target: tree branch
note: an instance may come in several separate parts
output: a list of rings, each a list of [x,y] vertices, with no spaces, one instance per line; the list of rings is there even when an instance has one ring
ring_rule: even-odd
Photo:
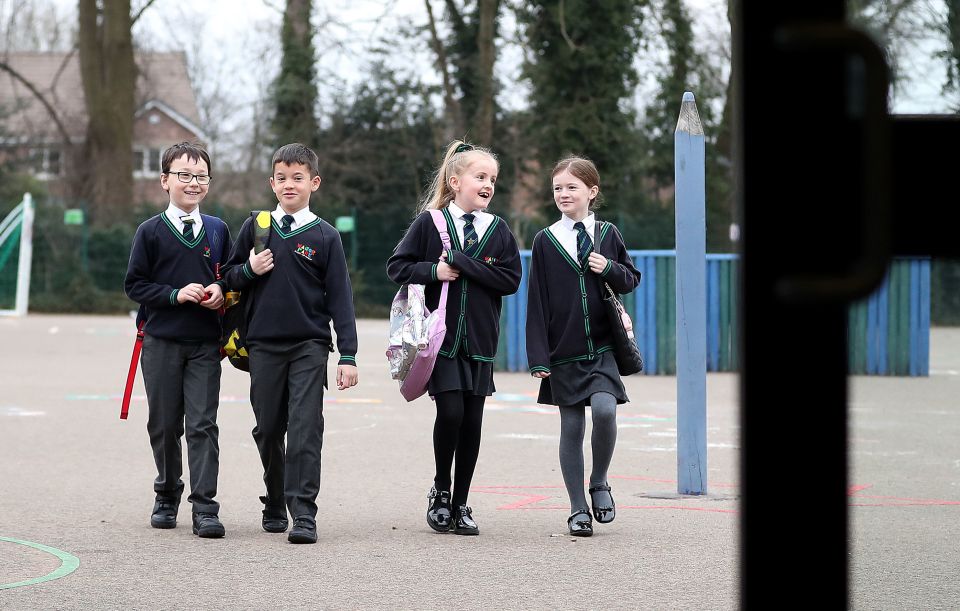
[[[67,147],[71,147],[72,143],[69,134],[54,108],[37,88],[16,70],[5,61],[0,61],[0,69],[10,74],[16,80],[23,84],[36,98],[43,106],[56,126]]]
[[[437,31],[436,24],[430,0],[424,0],[428,16],[428,22],[430,34],[430,44],[434,51],[437,57],[437,67],[441,73],[442,83],[444,94],[444,100],[448,115],[452,123],[458,123],[459,107],[454,94],[453,87],[449,73],[449,65],[443,43],[440,39]],[[456,129],[457,125],[450,125],[451,128]]]
[[[559,5],[558,9],[559,13],[559,17],[560,33],[572,51],[576,52],[580,47],[572,40],[567,32],[565,20],[565,4],[564,0],[559,0]]]
[[[140,9],[133,17],[131,21],[131,28],[143,14],[156,0],[147,0],[146,2]]]

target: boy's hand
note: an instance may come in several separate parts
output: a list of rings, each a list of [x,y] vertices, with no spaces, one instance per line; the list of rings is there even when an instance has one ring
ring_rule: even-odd
[[[538,371],[532,374],[533,377],[541,379],[546,378],[550,376],[550,372]]]
[[[224,299],[222,290],[219,284],[213,283],[204,288],[205,294],[204,298],[201,302],[201,305],[206,308],[214,310],[219,309],[223,304]]]
[[[196,283],[191,283],[179,289],[176,299],[179,304],[182,304],[188,302],[199,303],[205,298],[205,290],[202,284]]]
[[[588,259],[588,265],[591,271],[597,274],[599,274],[603,272],[607,265],[607,258],[595,252],[591,252]]]
[[[272,270],[274,266],[274,262],[272,253],[270,249],[265,249],[258,254],[253,254],[253,250],[251,248],[251,255],[249,259],[249,263],[252,271],[257,275],[260,276]]]
[[[356,385],[358,381],[358,370],[356,366],[350,365],[338,365],[337,372],[337,377],[336,381],[338,390],[343,390]]]
[[[438,264],[437,269],[437,278],[441,281],[453,281],[457,279],[460,273],[460,271],[441,260]]]

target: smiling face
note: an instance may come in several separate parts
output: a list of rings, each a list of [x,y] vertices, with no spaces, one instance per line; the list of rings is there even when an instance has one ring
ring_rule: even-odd
[[[458,207],[468,213],[486,209],[494,194],[498,168],[497,162],[487,155],[478,152],[475,159],[468,164],[462,173],[454,175],[449,178],[449,184],[455,195],[454,201]]]
[[[198,158],[194,161],[189,160],[189,156],[185,154],[171,162],[169,172],[161,174],[161,187],[169,193],[170,201],[178,208],[188,213],[193,212],[208,192],[209,184],[200,185],[196,178],[192,177],[189,183],[180,182],[177,176],[178,172],[185,172],[195,175],[209,176],[207,163],[202,159]]]
[[[293,214],[309,206],[310,195],[319,188],[321,181],[320,176],[312,176],[308,166],[300,163],[289,164],[280,162],[275,164],[273,174],[270,178],[271,187],[277,197],[282,209],[289,214]]]
[[[568,170],[564,170],[554,175],[552,180],[554,200],[559,210],[565,215],[575,221],[582,221],[588,214],[590,203],[597,195],[599,191],[599,186],[588,187],[581,179],[576,177]]]

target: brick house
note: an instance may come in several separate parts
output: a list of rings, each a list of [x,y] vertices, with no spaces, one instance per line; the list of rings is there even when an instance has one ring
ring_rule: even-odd
[[[160,155],[165,148],[177,142],[191,140],[206,144],[209,140],[201,128],[195,95],[188,74],[186,56],[181,52],[164,53],[137,53],[135,59],[139,73],[135,95],[136,103],[132,148],[136,201],[157,200]],[[69,161],[63,153],[63,136],[40,101],[22,83],[6,72],[0,72],[0,155],[7,158],[15,157],[22,166],[42,180],[48,181],[51,193],[58,193],[57,178],[64,175],[66,165]],[[72,53],[11,53],[6,56],[7,63],[33,85],[54,108],[72,143],[82,143],[87,123],[78,54]]]

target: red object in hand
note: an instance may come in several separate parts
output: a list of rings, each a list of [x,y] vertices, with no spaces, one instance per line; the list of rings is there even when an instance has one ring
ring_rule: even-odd
[[[206,301],[212,297],[212,292],[205,292],[204,298],[201,301],[201,302]]]

